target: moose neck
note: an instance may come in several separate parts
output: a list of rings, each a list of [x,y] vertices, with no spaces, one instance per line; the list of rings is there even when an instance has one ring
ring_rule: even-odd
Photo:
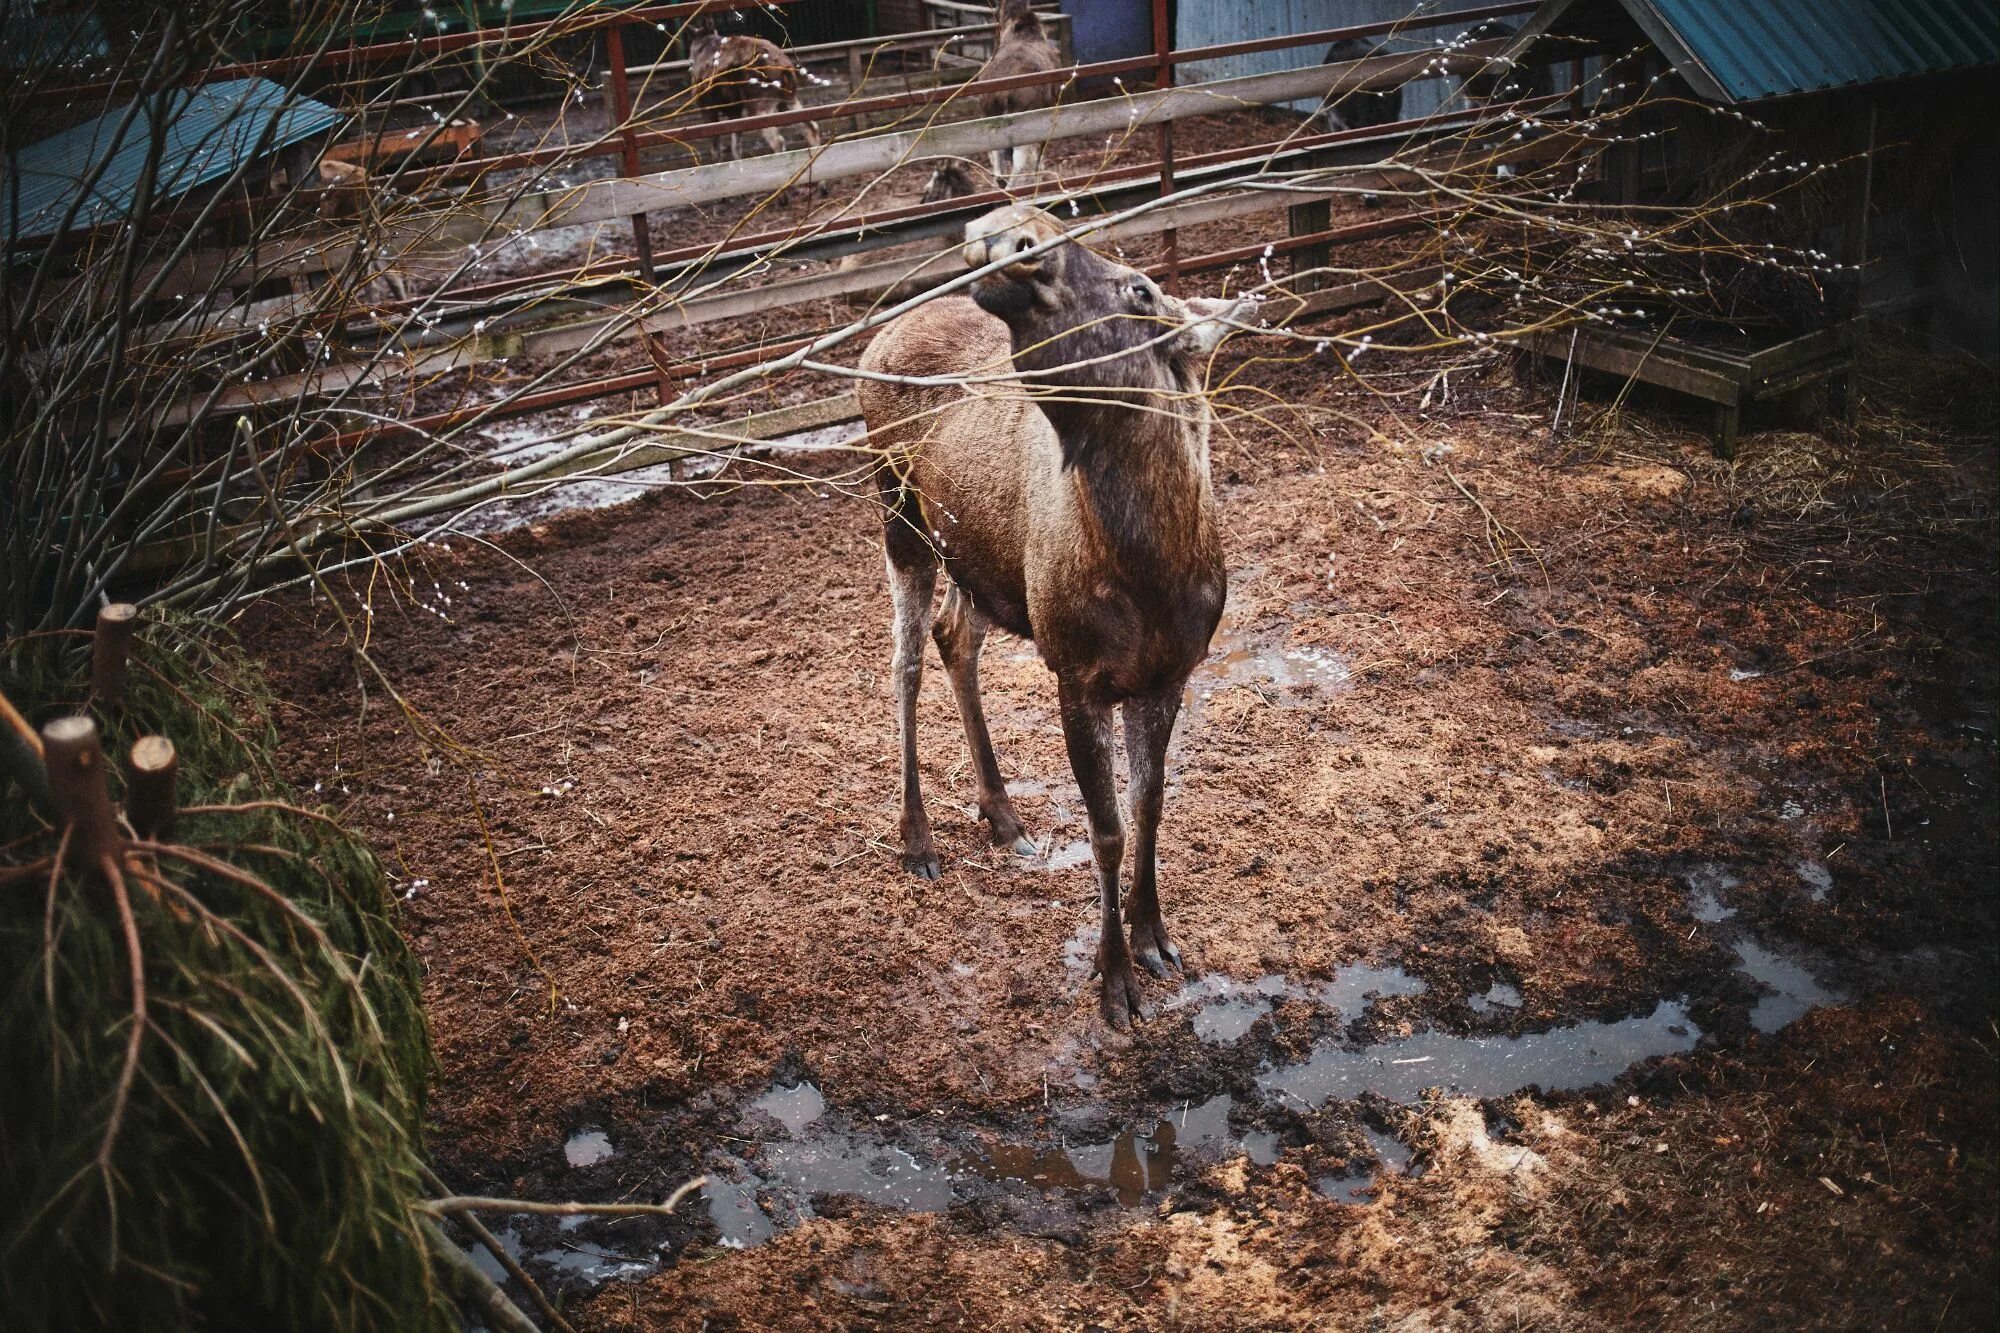
[[[1205,448],[1205,403],[1191,409],[1181,400],[1149,393],[1136,406],[1073,406],[1050,413],[1069,465],[1081,513],[1124,582],[1134,589],[1175,587],[1219,564],[1220,555]]]

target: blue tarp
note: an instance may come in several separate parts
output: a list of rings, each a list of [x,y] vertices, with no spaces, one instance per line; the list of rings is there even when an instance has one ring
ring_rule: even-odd
[[[118,221],[128,215],[137,196],[154,132],[150,107],[127,119],[130,107],[120,107],[25,148],[7,166],[4,193],[0,193],[0,235],[30,240],[53,236],[99,164],[105,164],[70,225],[79,227]],[[246,159],[261,156],[324,131],[340,122],[340,114],[324,104],[287,91],[271,81],[255,78],[210,83],[169,93],[158,177],[153,186],[156,206],[226,176]]]

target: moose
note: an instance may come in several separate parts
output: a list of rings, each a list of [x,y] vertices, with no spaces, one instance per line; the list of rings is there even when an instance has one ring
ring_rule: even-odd
[[[995,20],[996,36],[995,50],[976,76],[980,80],[1052,72],[1060,66],[1060,53],[1046,35],[1028,0],[1002,0]],[[991,151],[991,168],[996,181],[1004,189],[1017,189],[1036,180],[1041,168],[1043,146],[1038,143],[1017,145],[1010,151],[1001,148]],[[1053,84],[1040,84],[984,94],[977,103],[981,115],[989,117],[1052,106],[1057,92]]]
[[[689,52],[689,81],[695,104],[707,113],[712,123],[802,109],[796,90],[807,76],[791,56],[770,40],[720,29],[723,22],[741,23],[734,10],[720,16],[701,16],[694,19]],[[771,153],[784,152],[784,138],[777,126],[766,126],[757,131]],[[815,125],[808,120],[799,125],[810,148],[818,149],[821,141]],[[729,156],[740,159],[740,134],[729,134]]]
[[[1033,641],[1055,678],[1067,755],[1086,807],[1101,909],[1100,1014],[1115,1029],[1144,1013],[1133,960],[1159,976],[1182,963],[1161,914],[1155,860],[1168,745],[1190,671],[1205,657],[1225,603],[1226,577],[1209,471],[1210,407],[1202,391],[1207,356],[1249,310],[1251,301],[1171,297],[1146,276],[1070,240],[1047,213],[1013,204],[968,223],[962,257],[976,268],[1015,254],[1018,260],[975,281],[970,296],[942,296],[899,317],[865,351],[857,393],[870,431],[887,460],[878,476],[893,613],[893,671],[901,749],[903,867],[931,879],[941,870],[920,788],[915,724],[926,634],[935,639],[973,754],[978,803],[995,844],[1035,854],[1007,793],[982,710],[977,659],[991,626]],[[1114,778],[1113,709],[1123,709],[1131,822],[1130,944],[1121,936],[1120,871],[1127,845]],[[942,612],[932,612],[938,571],[948,576]]]

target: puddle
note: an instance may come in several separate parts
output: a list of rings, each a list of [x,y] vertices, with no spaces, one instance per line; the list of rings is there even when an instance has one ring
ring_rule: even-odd
[[[1795,867],[1796,875],[1806,887],[1813,902],[1824,902],[1833,887],[1834,880],[1830,869],[1818,861],[1808,859],[1799,861]]]
[[[1257,1020],[1270,1013],[1273,1000],[1284,995],[1300,993],[1281,976],[1267,975],[1252,983],[1241,983],[1221,974],[1211,974],[1186,984],[1179,993],[1161,1007],[1165,1011],[1194,1006],[1195,1012],[1191,1021],[1196,1036],[1206,1042],[1226,1044],[1238,1040],[1249,1032]]]
[[[497,1284],[505,1284],[509,1279],[509,1274],[498,1258],[482,1243],[475,1243],[469,1251],[470,1257],[482,1273]],[[505,1227],[491,1230],[494,1236],[508,1257],[517,1261],[522,1258],[523,1248],[517,1228]]]
[[[1325,1007],[1337,1013],[1344,1022],[1350,1023],[1361,1017],[1370,1002],[1377,999],[1421,995],[1427,990],[1424,982],[1407,974],[1400,966],[1376,967],[1358,964],[1336,970],[1335,978],[1320,989],[1319,999]]]
[[[1039,868],[1051,871],[1068,870],[1091,865],[1093,861],[1092,847],[1088,839],[1075,839],[1052,847],[1036,862]]]
[[[1347,656],[1317,645],[1275,646],[1258,641],[1264,636],[1253,636],[1236,622],[1234,615],[1228,609],[1211,643],[1209,654],[1190,676],[1189,687],[1200,701],[1209,700],[1215,690],[1237,686],[1266,687],[1283,691],[1299,690],[1330,694],[1347,686],[1352,678]]]
[[[670,465],[662,463],[611,476],[522,482],[518,496],[481,503],[461,516],[413,521],[411,530],[470,535],[498,533],[569,512],[610,507],[631,501],[649,490],[676,485]],[[582,418],[573,415],[559,427],[533,420],[499,425],[482,432],[488,443],[488,460],[517,467],[576,444],[585,438],[574,430]],[[785,454],[813,453],[840,449],[864,432],[858,420],[801,432],[748,446],[752,451]],[[735,446],[726,440],[712,441],[717,457],[688,459],[683,465],[686,478],[696,480],[720,473],[727,460],[722,455]]]
[[[614,1280],[629,1280],[647,1276],[658,1270],[658,1260],[650,1256],[632,1256],[600,1250],[584,1245],[566,1245],[560,1248],[540,1251],[532,1256],[539,1264],[595,1285]]]
[[[1205,1042],[1227,1044],[1246,1036],[1258,1020],[1270,1014],[1276,1001],[1288,997],[1308,999],[1338,1014],[1345,1023],[1358,1019],[1375,999],[1424,994],[1425,984],[1396,966],[1382,967],[1358,964],[1336,970],[1333,980],[1317,987],[1293,984],[1284,977],[1270,973],[1246,984],[1220,974],[1211,974],[1185,984],[1180,992],[1161,1006],[1166,1011],[1193,1006],[1192,1026],[1196,1036]]]
[[[1482,995],[1469,996],[1467,1000],[1468,1007],[1475,1013],[1485,1013],[1493,1009],[1518,1009],[1522,1003],[1522,995],[1518,989],[1509,984],[1496,982]]]
[[[585,1131],[574,1135],[566,1141],[564,1152],[569,1165],[573,1168],[582,1168],[595,1165],[611,1157],[614,1151],[608,1135],[602,1131]]]
[[[1124,1207],[1136,1207],[1147,1194],[1169,1183],[1178,1158],[1195,1151],[1215,1160],[1227,1155],[1232,1142],[1228,1122],[1234,1099],[1225,1093],[1161,1119],[1147,1131],[1130,1130],[1110,1141],[1075,1145],[1045,1145],[995,1142],[957,1162],[957,1169],[987,1181],[1018,1181],[1044,1192],[1108,1186]],[[1276,1136],[1268,1134],[1270,1162],[1276,1160]]]
[[[825,1109],[824,1097],[811,1082],[803,1082],[791,1088],[774,1087],[752,1102],[752,1107],[776,1119],[794,1138],[821,1117]]]
[[[814,1083],[770,1087],[746,1106],[746,1134],[758,1139],[761,1125],[775,1135],[742,1152],[711,1154],[703,1197],[723,1247],[751,1248],[816,1215],[815,1204],[834,1196],[907,1212],[941,1212],[1000,1190],[1009,1198],[1105,1191],[1125,1207],[1140,1207],[1192,1167],[1240,1156],[1261,1169],[1280,1162],[1284,1147],[1276,1130],[1231,1128],[1238,1101],[1224,1093],[1103,1137],[1101,1111],[1086,1107],[1055,1110],[1055,1122],[1073,1129],[1020,1141],[982,1132],[973,1139],[942,1124],[915,1118],[889,1126],[832,1109]],[[1255,1113],[1286,1104],[1311,1108],[1372,1093],[1397,1103],[1412,1104],[1430,1087],[1477,1099],[1507,1096],[1530,1086],[1558,1092],[1606,1083],[1646,1059],[1691,1050],[1701,1035],[1682,999],[1665,999],[1648,1013],[1610,1022],[1581,1022],[1517,1036],[1461,1036],[1431,1030],[1353,1050],[1334,1040],[1320,1043],[1306,1060],[1261,1072]],[[1308,997],[1351,1024],[1379,999],[1424,994],[1424,983],[1398,967],[1359,964],[1339,970],[1329,982],[1301,986],[1273,973],[1247,983],[1216,975],[1190,982],[1165,1007],[1188,1009],[1203,1041],[1237,1041],[1283,997]],[[1842,1002],[1804,968],[1748,940],[1734,944],[1743,970],[1764,990],[1750,1014],[1757,1031],[1772,1032],[1816,1006]],[[1313,1181],[1320,1193],[1349,1204],[1372,1203],[1385,1176],[1410,1172],[1412,1153],[1396,1136],[1362,1125],[1372,1158]],[[657,1258],[568,1244],[534,1254],[535,1261],[592,1284],[655,1271]],[[1523,995],[1514,984],[1497,982],[1465,1002],[1477,1014],[1520,1009]],[[565,1149],[573,1165],[601,1161],[613,1151],[608,1135],[593,1130],[571,1138]],[[1086,918],[1065,951],[1076,968],[1087,967],[1095,947],[1095,921]],[[1689,877],[1711,894],[1736,882],[1714,866]],[[511,1254],[520,1242],[510,1231],[501,1235]]]
[[[775,1235],[775,1225],[757,1204],[756,1190],[764,1183],[758,1176],[748,1174],[740,1181],[725,1179],[711,1171],[702,1192],[708,1206],[709,1217],[720,1233],[720,1243],[727,1248],[749,1248],[763,1243]]]
[[[1734,945],[1742,972],[1773,993],[1760,996],[1750,1012],[1750,1023],[1760,1033],[1774,1032],[1799,1018],[1814,1007],[1835,1007],[1845,1002],[1845,996],[1820,984],[1806,969],[1749,940],[1740,940]]]
[[[1723,895],[1743,884],[1741,878],[1716,863],[1704,862],[1696,865],[1684,873],[1683,880],[1689,891],[1689,910],[1699,922],[1714,924],[1724,921],[1735,915],[1735,910],[1723,904]]]
[[[912,1212],[942,1211],[953,1201],[950,1180],[942,1167],[924,1165],[905,1150],[875,1142],[823,1124],[826,1109],[823,1096],[813,1084],[804,1082],[791,1087],[774,1087],[750,1104],[782,1125],[791,1139],[765,1144],[760,1163],[766,1182],[786,1185],[805,1205],[798,1210],[809,1216],[809,1199],[824,1195],[843,1195]],[[710,1195],[712,1218],[720,1201],[741,1214],[744,1202],[721,1199],[726,1190]]]
[[[1412,1155],[1409,1147],[1393,1136],[1364,1125],[1362,1131],[1376,1158],[1375,1164],[1351,1167],[1345,1172],[1320,1176],[1314,1182],[1315,1190],[1324,1196],[1348,1203],[1368,1203],[1384,1176],[1402,1174],[1406,1171]]]
[[[1507,1095],[1534,1084],[1549,1092],[1586,1087],[1610,1080],[1641,1060],[1691,1049],[1700,1034],[1682,1001],[1662,1000],[1650,1014],[1613,1022],[1582,1022],[1515,1037],[1462,1037],[1440,1032],[1425,1033],[1352,1051],[1333,1043],[1322,1043],[1307,1060],[1261,1074],[1258,1084],[1268,1092],[1310,1107],[1372,1091],[1394,1102],[1412,1103],[1428,1088],[1440,1087],[1460,1095],[1483,1098]]]

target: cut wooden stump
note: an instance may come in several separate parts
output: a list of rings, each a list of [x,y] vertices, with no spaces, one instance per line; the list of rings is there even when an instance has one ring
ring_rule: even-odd
[[[122,603],[113,603],[102,607],[98,614],[93,645],[92,676],[92,699],[100,709],[115,710],[123,707],[127,688],[129,651],[138,616],[136,605]]]
[[[160,842],[170,833],[177,814],[177,755],[172,742],[164,736],[150,735],[141,738],[132,745],[127,765],[126,817],[140,839]]]
[[[71,864],[94,874],[102,864],[119,856],[123,846],[108,792],[103,754],[95,721],[82,714],[54,719],[42,728],[41,735],[51,799],[67,837]]]

